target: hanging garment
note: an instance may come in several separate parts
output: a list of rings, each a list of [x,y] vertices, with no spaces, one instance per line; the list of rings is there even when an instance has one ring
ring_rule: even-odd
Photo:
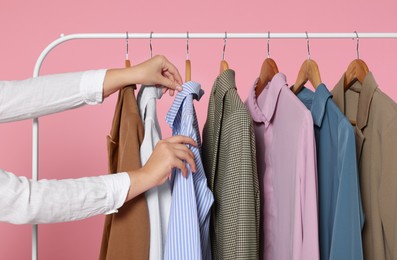
[[[254,96],[257,80],[250,91],[246,104],[254,121],[254,125],[257,149],[258,170],[262,197],[262,242],[261,247],[263,259],[270,260],[288,260],[297,259],[301,260],[319,259],[318,225],[317,210],[317,193],[316,160],[313,121],[310,112],[288,88],[284,74],[278,72],[258,97]]]
[[[149,259],[154,260],[163,259],[164,245],[165,245],[171,202],[171,191],[169,182],[167,181],[163,184],[153,188],[145,192],[148,207],[150,224],[150,248]],[[137,96],[141,117],[144,123],[145,135],[140,149],[140,153],[142,165],[146,163],[153,151],[156,144],[161,138],[161,131],[157,116],[156,105],[156,99],[160,99],[162,96],[162,89],[154,86],[142,86]]]
[[[397,259],[397,173],[397,104],[380,90],[371,72],[365,77],[362,86],[357,80],[345,93],[344,88],[344,75],[332,91],[333,99],[342,112],[351,120],[356,122],[355,130],[357,155],[361,193],[365,219],[363,231],[363,241],[364,259],[369,260]]]
[[[341,112],[332,100],[332,96],[324,84],[320,84],[314,93],[305,87],[296,95],[311,112],[313,119],[316,145],[319,206],[319,227],[320,255],[322,260],[339,260],[343,259],[350,260],[363,260],[361,232],[364,221],[364,217],[362,209],[355,148],[355,141],[354,132],[348,120]]]
[[[114,214],[106,216],[104,227],[100,256],[100,260],[148,259],[149,255],[149,237],[150,233],[149,224],[149,217],[145,195],[142,194],[127,202]],[[143,139],[144,131],[135,96],[133,87],[129,86],[122,89],[119,93],[110,134],[107,139],[109,163],[109,172],[117,172],[134,170],[140,168],[141,164],[139,153],[139,149]],[[130,189],[134,188],[133,182]]]
[[[181,135],[188,136],[197,142],[198,147],[189,147],[194,154],[196,166],[196,172],[193,174],[188,164],[186,164],[188,171],[187,178],[183,177],[180,170],[175,168],[173,170],[171,181],[172,199],[166,244],[165,246],[164,259],[175,260],[183,260],[187,259],[192,260],[198,259],[211,260],[211,250],[209,234],[210,209],[214,200],[213,196],[210,190],[207,186],[207,181],[201,159],[200,151],[201,147],[201,141],[196,113],[193,104],[193,99],[199,100],[204,93],[199,83],[190,81],[183,84],[183,90],[177,94],[171,108],[167,114],[166,119],[172,130],[172,136]]]
[[[207,120],[203,132],[203,161],[210,189],[214,192],[215,201],[211,216],[211,239],[213,256],[214,260],[233,259],[259,259],[259,221],[260,213],[259,188],[256,164],[255,138],[250,114],[238,95],[235,83],[235,71],[228,69],[221,73],[215,81],[210,96]]]

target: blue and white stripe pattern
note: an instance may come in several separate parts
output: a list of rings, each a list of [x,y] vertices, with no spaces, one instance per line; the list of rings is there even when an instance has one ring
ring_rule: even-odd
[[[188,173],[187,179],[183,177],[179,169],[174,169],[171,180],[172,201],[164,255],[164,259],[175,260],[188,260],[202,259],[207,260],[211,259],[211,249],[209,233],[210,209],[214,200],[213,195],[207,185],[207,181],[201,159],[201,141],[196,114],[193,104],[193,98],[199,100],[204,93],[199,83],[188,81],[183,86],[183,91],[178,93],[166,117],[167,122],[172,129],[172,135],[183,135],[191,137],[198,143],[198,147],[189,147],[194,154],[197,172],[193,174],[187,163]]]

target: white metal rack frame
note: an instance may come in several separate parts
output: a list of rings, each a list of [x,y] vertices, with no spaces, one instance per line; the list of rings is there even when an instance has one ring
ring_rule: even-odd
[[[334,39],[357,38],[357,34],[360,39],[367,38],[375,38],[379,39],[384,38],[397,39],[397,32],[369,33],[358,33],[354,32],[348,33],[271,33],[266,32],[262,33],[188,33],[188,39],[225,39],[225,37],[228,39],[308,39]],[[127,39],[125,38],[134,39],[187,39],[187,33],[79,33],[81,34],[60,35],[62,36],[49,44],[41,53],[34,67],[33,77],[38,77],[39,75],[42,64],[49,52],[62,43],[72,40],[83,39]],[[32,143],[32,180],[38,180],[38,172],[39,138],[39,122],[38,118],[34,118],[33,121],[32,132],[33,136]],[[38,225],[32,225],[32,260],[38,260]]]

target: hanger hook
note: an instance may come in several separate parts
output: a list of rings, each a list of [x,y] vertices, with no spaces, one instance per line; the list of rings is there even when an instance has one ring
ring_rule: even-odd
[[[308,60],[310,60],[310,44],[309,37],[307,31],[305,32],[306,34],[307,44],[308,56]]]
[[[153,32],[150,32],[150,39],[149,43],[150,51],[150,58],[152,58],[152,53],[153,55],[152,50],[152,38]]]
[[[270,31],[268,31],[267,47],[267,50],[268,58],[270,58]]]
[[[189,32],[187,32],[186,45],[186,60],[189,60]]]
[[[357,59],[359,59],[359,36],[357,32],[358,31],[354,31],[356,35],[357,44],[356,45],[356,49]]]
[[[227,32],[225,32],[224,41],[223,51],[222,56],[222,60],[224,60],[225,54],[226,45],[227,41]]]
[[[126,33],[126,60],[129,60],[129,46],[128,39],[129,39],[128,30]]]

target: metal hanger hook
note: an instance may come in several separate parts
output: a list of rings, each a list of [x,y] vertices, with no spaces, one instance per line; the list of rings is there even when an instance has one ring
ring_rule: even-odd
[[[129,37],[128,32],[126,32],[126,60],[129,60],[129,45],[128,41]]]
[[[356,35],[356,41],[357,39],[356,46],[356,51],[357,59],[359,59],[359,36],[357,32],[358,31],[354,31],[354,32]]]
[[[187,32],[186,45],[186,60],[189,60],[189,32]]]
[[[227,41],[227,32],[225,32],[224,43],[222,56],[222,60],[224,60],[225,54],[226,45]]]
[[[310,44],[309,37],[307,31],[304,33],[306,33],[307,45],[308,56],[308,60],[310,60]]]
[[[270,58],[270,31],[268,31],[267,47],[267,50],[268,58]]]
[[[150,39],[149,43],[150,51],[150,57],[151,59],[153,55],[152,48],[152,38],[153,32],[150,32]]]

